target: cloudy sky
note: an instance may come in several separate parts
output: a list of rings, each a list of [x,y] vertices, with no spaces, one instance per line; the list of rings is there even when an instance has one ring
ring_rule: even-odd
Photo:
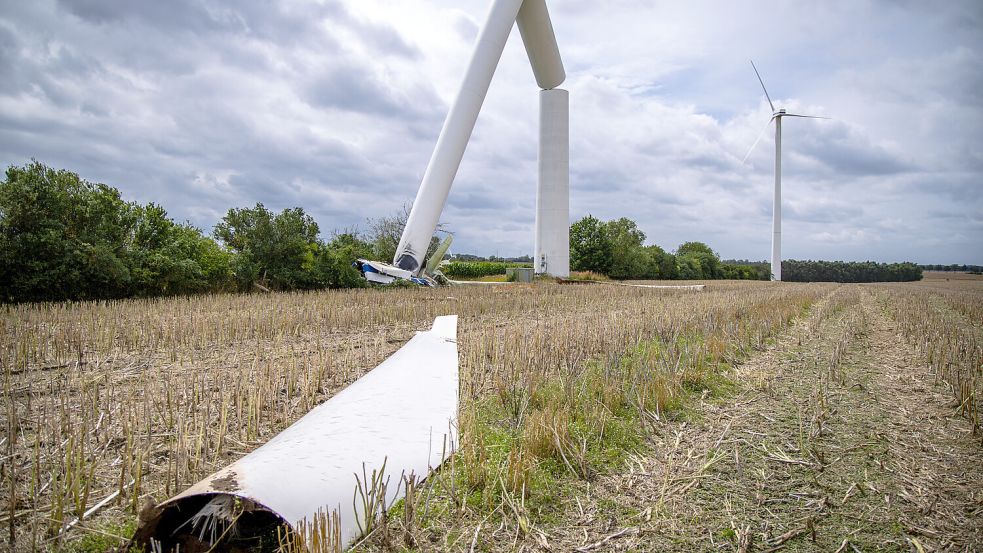
[[[571,215],[635,219],[651,241],[671,250],[688,239],[708,242],[725,258],[767,259],[770,251],[773,137],[766,135],[745,165],[740,162],[771,113],[747,59],[754,58],[778,107],[833,118],[829,121],[790,119],[784,123],[784,252],[787,258],[983,263],[983,4],[979,1],[854,0],[757,2],[606,0],[551,0],[549,5],[568,76],[571,105]],[[413,198],[491,0],[376,0],[252,2],[205,0],[30,0],[0,4],[0,163],[20,166],[32,158],[120,188],[127,199],[162,204],[172,216],[209,230],[227,209],[261,202],[274,209],[301,205],[316,218],[325,236],[393,212]],[[537,90],[517,31],[513,31],[441,220],[456,234],[456,252],[508,255],[531,254],[536,186]]]

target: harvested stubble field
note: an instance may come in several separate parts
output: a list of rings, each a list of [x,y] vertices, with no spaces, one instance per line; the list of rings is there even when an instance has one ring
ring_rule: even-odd
[[[139,513],[258,446],[384,359],[440,314],[460,315],[461,449],[432,479],[422,484],[403,482],[412,497],[393,506],[356,550],[527,551],[726,551],[983,550],[983,452],[978,405],[983,389],[983,280],[931,276],[920,284],[862,285],[710,282],[705,292],[650,290],[598,284],[371,290],[4,307],[0,317],[0,366],[3,372],[0,515],[4,543],[17,551],[102,551],[117,546],[133,531]]]

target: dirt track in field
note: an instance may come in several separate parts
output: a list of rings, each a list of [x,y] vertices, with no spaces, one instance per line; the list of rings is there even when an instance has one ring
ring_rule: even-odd
[[[700,402],[687,422],[664,422],[657,427],[651,439],[652,451],[636,458],[624,472],[584,484],[564,510],[572,516],[554,526],[536,529],[515,548],[528,550],[591,551],[983,551],[983,446],[968,422],[958,416],[950,394],[897,333],[872,290],[856,287],[841,289],[850,299],[820,302],[773,345],[736,369],[732,378],[743,387],[732,397]]]

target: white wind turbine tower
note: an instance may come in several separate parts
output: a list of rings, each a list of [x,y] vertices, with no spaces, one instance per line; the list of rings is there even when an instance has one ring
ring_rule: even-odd
[[[764,134],[771,122],[775,121],[775,181],[773,207],[773,229],[771,267],[772,280],[781,281],[781,156],[782,117],[792,117],[822,119],[830,119],[825,117],[788,113],[785,108],[776,109],[758,72],[752,61],[752,66],[765,94],[773,113],[768,125],[762,131],[749,150],[742,161],[744,163]]]

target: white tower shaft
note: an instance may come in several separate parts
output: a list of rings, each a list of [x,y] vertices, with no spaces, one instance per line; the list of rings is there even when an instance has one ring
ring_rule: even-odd
[[[569,277],[569,93],[562,89],[540,90],[540,129],[538,183],[534,256],[535,272],[561,277]]]
[[[545,0],[494,0],[484,27],[479,35],[460,90],[445,121],[408,219],[394,258],[393,265],[417,275],[423,270],[424,258],[475,125],[481,107],[502,54],[513,24],[517,23],[537,82],[542,89],[551,89],[560,85],[566,78]]]
[[[778,281],[782,281],[781,266],[781,177],[781,142],[782,138],[781,131],[782,117],[778,115],[775,119],[775,146],[776,150],[775,161],[775,183],[773,205],[773,233],[771,266],[772,280]]]

